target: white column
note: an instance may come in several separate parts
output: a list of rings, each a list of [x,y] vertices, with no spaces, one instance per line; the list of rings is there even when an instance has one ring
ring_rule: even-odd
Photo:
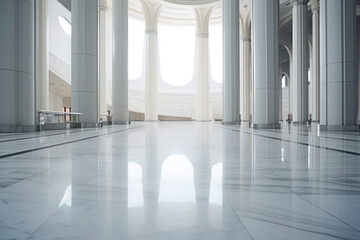
[[[48,0],[44,0],[40,1],[36,1],[36,56],[36,110],[49,110],[49,39],[48,34],[49,30],[48,11]]]
[[[196,27],[197,25],[196,34],[195,61],[195,70],[194,75],[196,83],[196,112],[195,119],[198,121],[210,121],[209,96],[209,76],[210,78],[209,69],[209,21],[210,17],[213,7],[209,7],[201,8],[199,7],[194,9],[196,20]]]
[[[293,7],[293,72],[294,74],[292,78],[293,96],[293,105],[292,109],[293,113],[293,123],[306,123],[308,119],[308,31],[307,10],[308,12],[307,4],[308,0],[291,0]]]
[[[83,113],[80,119],[83,127],[93,127],[97,126],[99,119],[99,74],[98,47],[99,11],[99,0],[78,0],[76,1],[71,1],[72,35],[72,60],[71,72],[72,84],[71,88],[72,94],[72,99],[71,103],[73,111]]]
[[[108,7],[107,0],[101,0],[100,3],[100,17],[99,38],[99,66],[100,72],[99,70],[100,84],[100,95],[99,108],[100,114],[106,114],[107,107],[106,98],[106,63],[107,65],[106,58],[106,17],[108,9]]]
[[[293,56],[292,51],[290,55],[289,53],[289,66],[290,70],[289,71],[290,73],[288,86],[289,96],[288,94],[289,106],[289,113],[287,113],[291,115],[292,118],[293,114],[293,91],[294,73],[293,60]]]
[[[311,8],[312,12],[312,77],[311,81],[312,87],[312,120],[319,123],[320,117],[320,28],[319,24],[320,20],[319,9],[319,0],[312,0]]]
[[[279,108],[278,89],[279,85],[278,68],[279,63],[278,56],[278,33],[279,11],[279,0],[253,0],[252,5],[252,23],[253,69],[254,98],[253,103],[253,112],[254,112],[252,124],[253,128],[279,128]]]
[[[310,114],[311,116],[312,114],[312,106],[313,102],[312,100],[313,84],[312,79],[313,69],[312,50],[312,46],[313,45],[309,44],[309,66],[310,66],[309,70],[310,74],[310,79],[308,74],[308,82],[311,82],[308,85],[308,117],[309,115],[308,120],[310,120],[313,118],[311,117],[311,119],[310,118]]]
[[[251,35],[249,30],[244,30],[243,28],[243,32],[240,36],[240,105],[241,121],[250,121],[250,113],[251,109],[250,105],[251,97]]]
[[[357,24],[357,45],[358,43],[357,54],[358,54],[357,57],[358,62],[357,67],[357,74],[358,94],[358,98],[357,105],[358,103],[357,120],[357,124],[360,125],[360,24]]]
[[[279,61],[278,72],[278,107],[279,105],[278,111],[279,117],[279,121],[282,121],[282,67],[280,62]]]
[[[112,93],[112,105],[113,123],[118,124],[124,124],[129,121],[128,104],[128,0],[113,0],[113,68]]]
[[[1,83],[0,92],[0,106],[3,113],[0,117],[0,132],[31,131],[35,131],[35,74],[34,76],[35,68],[34,61],[35,57],[34,40],[34,30],[35,20],[34,11],[35,5],[34,0],[9,0],[7,1],[0,1],[0,30],[1,34],[0,41],[0,79]]]
[[[145,18],[146,29],[145,27],[145,121],[158,121],[158,92],[159,70],[159,61],[158,38],[158,20],[162,9],[162,5],[156,2],[149,1],[145,0],[140,0]]]
[[[241,120],[240,117],[240,102],[239,91],[240,93],[239,84],[240,81],[239,70],[240,65],[239,48],[239,0],[223,0],[223,62],[223,69],[223,124],[239,124]]]
[[[360,129],[356,124],[356,84],[355,80],[356,76],[356,72],[355,68],[356,64],[355,56],[356,42],[356,19],[355,14],[356,6],[354,0],[340,0],[334,1],[320,0],[320,55],[321,53],[320,62],[321,79],[320,86],[320,124],[321,129],[330,130],[347,130]]]

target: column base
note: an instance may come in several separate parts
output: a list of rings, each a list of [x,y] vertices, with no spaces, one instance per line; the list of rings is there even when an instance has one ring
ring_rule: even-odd
[[[239,122],[222,122],[222,125],[241,125],[241,121]]]
[[[282,126],[278,123],[273,123],[275,124],[251,124],[251,127],[254,129],[280,129],[281,127]]]
[[[0,125],[0,133],[14,133],[31,132],[35,132],[36,130],[36,125],[28,125],[24,126],[18,125]]]
[[[302,122],[297,122],[293,121],[292,124],[295,125],[299,126],[300,125],[307,125],[308,123],[308,121]]]
[[[122,125],[131,124],[131,121],[113,121],[112,124],[115,125]]]
[[[47,123],[42,125],[37,125],[37,131],[41,132],[45,130],[67,130],[71,128],[76,128],[74,127],[70,127],[72,126],[70,125],[74,123]]]
[[[341,125],[320,125],[320,130],[327,131],[360,131],[360,125],[345,125],[347,126]]]
[[[81,123],[81,128],[98,128],[100,125],[100,123]]]

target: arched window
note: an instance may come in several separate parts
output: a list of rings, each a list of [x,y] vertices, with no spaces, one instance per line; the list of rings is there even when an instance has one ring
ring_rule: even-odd
[[[161,76],[164,81],[168,84],[172,86],[183,86],[191,82],[193,78],[193,71],[195,47],[195,26],[183,25],[177,25],[159,24],[158,28],[159,30],[159,46],[160,60]]]
[[[66,18],[62,16],[58,16],[58,20],[60,24],[61,27],[68,37],[71,37],[71,24]]]
[[[221,22],[216,24],[210,24],[209,29],[209,45],[210,55],[211,75],[213,80],[218,83],[222,83],[223,81],[223,51],[222,26]]]
[[[129,17],[128,22],[128,62],[129,66],[128,67],[128,74],[129,80],[136,80],[142,75],[143,63],[144,37],[145,31],[145,22],[131,17]]]
[[[286,88],[288,83],[287,82],[287,78],[285,74],[283,74],[282,77],[282,88]]]

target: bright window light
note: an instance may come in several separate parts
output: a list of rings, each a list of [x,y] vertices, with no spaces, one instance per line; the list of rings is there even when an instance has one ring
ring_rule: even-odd
[[[190,83],[193,78],[194,59],[195,47],[195,26],[189,26],[169,25],[159,24],[159,48],[160,58],[161,76],[164,81],[168,84],[172,86],[183,86]]]
[[[67,19],[62,16],[58,16],[58,20],[60,24],[60,25],[65,33],[70,37],[71,37],[71,24]]]
[[[130,162],[128,164],[128,207],[136,207],[143,206],[144,204],[143,198],[142,179],[142,169],[141,167],[138,163]]]
[[[211,75],[213,80],[218,83],[222,83],[223,81],[223,52],[222,25],[221,23],[219,24],[211,24],[209,27],[209,43],[210,55]]]
[[[282,88],[288,87],[287,86],[286,79],[286,75],[284,74],[282,78]]]
[[[170,155],[164,162],[162,166],[161,172],[160,189],[159,198],[159,202],[195,202],[194,174],[193,166],[189,160],[185,155],[175,154],[177,155]]]
[[[129,46],[128,51],[128,60],[129,80],[135,80],[141,77],[143,66],[143,57],[144,41],[145,25],[144,21],[139,20],[134,18],[129,18],[128,21],[128,42]]]

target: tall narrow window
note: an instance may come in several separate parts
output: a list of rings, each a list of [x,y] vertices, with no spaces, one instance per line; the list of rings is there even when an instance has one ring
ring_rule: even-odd
[[[144,21],[129,17],[128,28],[128,47],[129,45],[128,52],[128,65],[129,63],[128,72],[129,80],[135,80],[142,76],[143,62],[144,39],[145,29],[145,25]]]
[[[183,86],[191,82],[193,78],[194,52],[195,54],[195,26],[180,25],[171,25],[159,24],[159,46],[160,58],[161,76],[164,81],[168,84],[172,86]]]
[[[223,51],[222,26],[221,22],[216,24],[211,24],[209,27],[209,41],[210,53],[211,75],[213,80],[218,83],[222,83],[223,81]]]

